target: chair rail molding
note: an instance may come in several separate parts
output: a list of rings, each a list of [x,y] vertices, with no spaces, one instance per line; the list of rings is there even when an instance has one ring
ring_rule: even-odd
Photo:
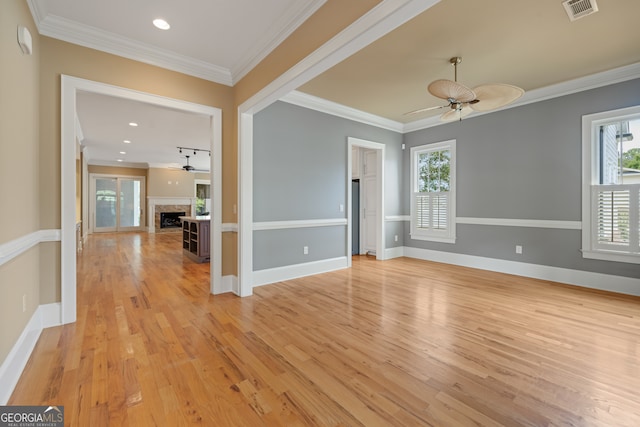
[[[11,241],[1,244],[0,245],[0,265],[4,264],[36,245],[43,242],[61,241],[61,230],[57,229],[47,229],[45,230],[39,230],[20,237]]]

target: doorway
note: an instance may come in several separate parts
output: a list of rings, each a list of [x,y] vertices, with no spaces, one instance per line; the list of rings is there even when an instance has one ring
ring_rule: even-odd
[[[69,76],[61,75],[61,262],[61,324],[75,322],[77,316],[76,303],[76,149],[78,139],[76,124],[76,97],[78,92],[88,92],[118,97],[188,112],[208,115],[210,119],[211,160],[210,164],[211,180],[213,182],[212,195],[211,230],[210,238],[212,254],[210,273],[210,292],[214,294],[223,292],[222,271],[222,225],[221,221],[222,213],[221,205],[222,181],[222,111],[218,108],[188,102]]]
[[[375,254],[377,260],[385,260],[384,183],[384,170],[385,144],[349,137],[347,146],[348,152],[347,171],[349,179],[347,185],[348,216],[347,221],[347,254],[354,252],[354,239],[358,239],[358,254],[368,253]],[[358,202],[360,209],[354,209],[354,179],[359,182],[357,189],[360,195]],[[353,264],[350,255],[347,259],[348,268]],[[359,229],[359,233],[355,233],[354,227]]]

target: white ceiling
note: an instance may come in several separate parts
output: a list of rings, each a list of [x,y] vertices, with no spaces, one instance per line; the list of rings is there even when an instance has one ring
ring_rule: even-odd
[[[436,117],[438,110],[415,116],[403,116],[405,112],[425,107],[442,105],[442,101],[428,94],[425,88],[430,81],[441,78],[454,79],[449,60],[452,56],[463,56],[457,79],[470,87],[488,83],[510,83],[526,89],[525,100],[541,93],[545,96],[567,82],[628,66],[639,78],[640,50],[640,0],[598,0],[599,12],[570,23],[560,0],[442,0],[430,8],[299,88],[296,98],[312,96],[314,106],[325,101],[387,121],[393,129],[410,129]],[[327,0],[191,0],[187,9],[185,3],[166,0],[114,0],[107,2],[80,0],[27,0],[41,34],[232,86]],[[198,117],[157,118],[169,112],[145,105],[121,105],[119,100],[107,100],[87,94],[80,97],[78,113],[81,127],[94,160],[115,160],[112,155],[120,151],[117,147],[131,130],[124,124],[132,120],[125,112],[155,125],[136,129],[139,147],[128,149],[126,161],[161,165],[185,160],[175,158],[176,146],[208,147],[209,142],[196,139],[207,132],[197,130]],[[169,31],[158,30],[150,23],[156,16],[168,20],[172,27]],[[159,128],[173,123],[175,128]]]
[[[81,92],[77,94],[76,106],[83,139],[82,143],[86,148],[85,153],[90,164],[118,165],[118,160],[122,160],[121,166],[142,167],[159,167],[180,168],[186,164],[186,156],[189,155],[189,164],[200,170],[210,170],[210,160],[207,152],[183,150],[181,154],[178,147],[206,150],[210,149],[211,129],[210,116],[186,112],[105,95],[85,92]],[[138,123],[136,127],[129,126],[130,122]]]

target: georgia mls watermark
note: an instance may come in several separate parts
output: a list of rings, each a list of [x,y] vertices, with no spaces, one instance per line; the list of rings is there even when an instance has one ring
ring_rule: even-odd
[[[0,406],[0,427],[64,427],[64,406]]]

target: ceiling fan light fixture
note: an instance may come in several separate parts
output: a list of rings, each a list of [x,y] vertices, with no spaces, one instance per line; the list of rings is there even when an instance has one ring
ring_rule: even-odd
[[[430,83],[427,89],[433,95],[439,98],[447,100],[455,100],[459,102],[470,102],[476,98],[476,94],[470,89],[463,85],[453,81],[444,79],[440,79]]]
[[[524,94],[524,90],[518,87],[507,84],[488,84],[479,86],[473,90],[460,83],[457,82],[457,65],[462,62],[462,57],[451,57],[450,62],[454,67],[454,81],[443,79],[435,80],[428,85],[427,89],[429,93],[436,97],[446,100],[449,104],[442,106],[430,107],[419,109],[404,114],[409,115],[416,114],[431,110],[445,108],[449,107],[450,109],[441,115],[441,120],[444,121],[460,120],[474,111],[488,111],[497,109],[512,103]]]
[[[465,117],[472,113],[474,111],[470,107],[466,106],[458,108],[453,108],[448,111],[444,113],[440,116],[440,121],[447,122],[455,121],[456,120],[460,120]]]

